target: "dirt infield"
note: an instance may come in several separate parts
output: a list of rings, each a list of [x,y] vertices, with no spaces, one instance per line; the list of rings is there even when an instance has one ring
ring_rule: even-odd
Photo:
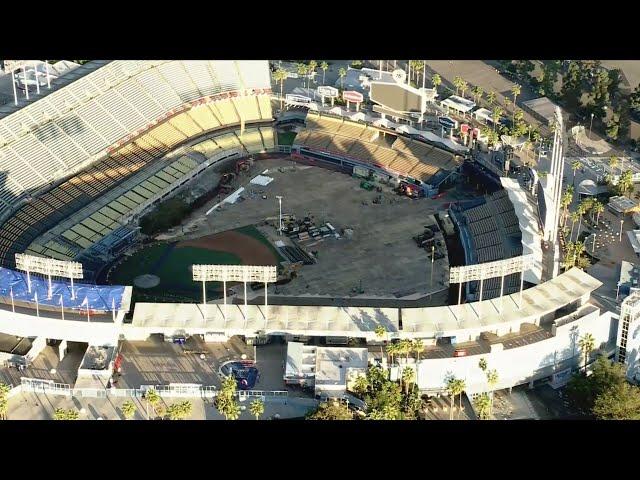
[[[193,247],[230,253],[240,258],[243,264],[250,265],[277,265],[278,261],[272,252],[265,244],[250,236],[234,231],[224,232],[178,243],[175,248],[188,247]]]

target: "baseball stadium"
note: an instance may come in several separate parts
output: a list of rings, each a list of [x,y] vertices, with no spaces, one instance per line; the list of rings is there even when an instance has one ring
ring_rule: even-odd
[[[345,95],[347,108],[330,108],[316,102],[280,96],[267,60],[155,61],[90,61],[20,104],[1,107],[0,116],[0,332],[10,339],[30,339],[31,350],[19,356],[3,346],[2,359],[25,364],[22,385],[33,385],[39,353],[55,343],[84,345],[76,373],[54,381],[79,386],[103,371],[105,387],[121,357],[131,369],[151,337],[197,339],[199,347],[240,338],[247,346],[277,338],[290,340],[346,338],[379,353],[378,345],[403,339],[423,339],[427,350],[416,366],[418,387],[428,393],[443,391],[447,374],[466,375],[470,395],[484,390],[483,375],[468,371],[482,355],[501,368],[500,388],[541,381],[556,382],[583,358],[575,345],[576,333],[590,332],[604,351],[618,352],[617,316],[601,311],[589,298],[602,283],[576,267],[559,272],[557,225],[560,170],[528,185],[475,157],[472,144],[462,146],[418,128],[434,92],[405,85],[402,75],[372,83],[362,102],[374,106],[368,114],[360,110],[359,95]],[[161,378],[149,370],[147,378],[127,383],[130,389],[185,380]],[[562,128],[557,128],[555,154],[562,164]],[[254,373],[240,388],[254,388]],[[99,351],[104,361],[87,366]],[[338,88],[321,91],[339,98]],[[626,353],[637,348],[623,340]],[[207,383],[201,378],[189,378],[190,383]]]

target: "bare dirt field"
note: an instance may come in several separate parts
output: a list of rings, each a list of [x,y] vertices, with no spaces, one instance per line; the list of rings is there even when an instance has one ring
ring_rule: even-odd
[[[317,252],[317,264],[302,267],[297,278],[285,285],[270,287],[268,294],[343,297],[359,295],[373,297],[392,297],[419,296],[443,290],[448,283],[448,257],[435,261],[432,276],[430,253],[417,247],[412,237],[422,232],[426,217],[440,210],[453,199],[446,195],[438,200],[424,199],[414,200],[396,195],[389,186],[384,186],[381,193],[360,188],[360,180],[345,174],[318,167],[297,165],[286,159],[257,160],[249,172],[242,173],[235,181],[233,188],[244,187],[243,200],[233,204],[223,204],[220,208],[205,215],[219,200],[213,201],[185,220],[185,230],[193,233],[173,238],[184,245],[209,235],[253,224],[273,243],[279,239],[291,245],[289,238],[277,236],[278,201],[275,196],[282,196],[282,214],[294,214],[298,219],[311,214],[318,225],[329,221],[340,233],[346,228],[353,230],[352,238],[324,238],[319,241],[299,242],[299,246],[307,252]],[[248,183],[250,179],[262,172],[274,179],[267,187]],[[372,202],[378,195],[382,195],[382,201],[379,205]]]

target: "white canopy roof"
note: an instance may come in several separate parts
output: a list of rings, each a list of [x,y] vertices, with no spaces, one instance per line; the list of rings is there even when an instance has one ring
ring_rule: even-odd
[[[460,112],[466,113],[472,110],[476,107],[476,103],[470,100],[461,97],[456,95],[452,95],[446,99],[441,102],[442,106],[448,107]]]

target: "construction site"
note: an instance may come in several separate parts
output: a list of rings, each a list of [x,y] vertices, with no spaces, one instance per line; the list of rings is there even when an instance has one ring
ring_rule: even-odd
[[[218,196],[191,214],[181,225],[157,238],[164,240],[183,242],[253,225],[277,250],[280,257],[280,282],[269,287],[270,299],[274,296],[397,298],[415,299],[430,296],[434,302],[446,302],[449,266],[446,245],[434,215],[445,209],[451,201],[445,194],[438,199],[414,198],[397,191],[394,187],[323,168],[297,164],[285,157],[246,162],[221,177]],[[257,285],[255,295],[263,295]],[[267,179],[263,186],[259,179]]]

